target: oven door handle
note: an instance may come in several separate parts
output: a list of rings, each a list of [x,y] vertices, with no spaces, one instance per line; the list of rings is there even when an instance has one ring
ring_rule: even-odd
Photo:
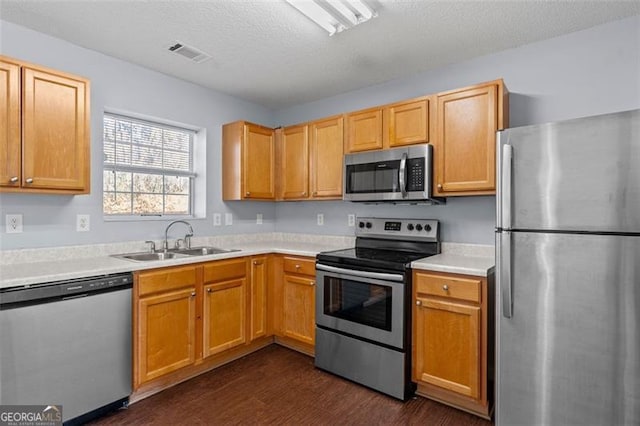
[[[404,281],[404,276],[401,274],[397,274],[383,273],[364,271],[347,269],[341,268],[320,264],[316,264],[316,269],[328,272],[349,275],[364,278],[377,279],[381,280],[401,282]]]

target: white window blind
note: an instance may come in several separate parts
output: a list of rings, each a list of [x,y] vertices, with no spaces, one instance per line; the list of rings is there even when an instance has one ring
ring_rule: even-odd
[[[103,210],[105,215],[154,215],[192,215],[192,206],[193,180],[196,176],[193,167],[193,143],[195,132],[191,130],[109,113],[105,113],[103,120],[103,150],[104,158],[103,181]]]

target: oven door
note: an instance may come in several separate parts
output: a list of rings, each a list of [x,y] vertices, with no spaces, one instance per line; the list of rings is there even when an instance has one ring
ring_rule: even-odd
[[[316,264],[317,287],[316,292],[316,322],[318,326],[337,331],[402,350],[405,349],[405,332],[406,286],[403,274],[381,273],[347,269],[321,264]]]

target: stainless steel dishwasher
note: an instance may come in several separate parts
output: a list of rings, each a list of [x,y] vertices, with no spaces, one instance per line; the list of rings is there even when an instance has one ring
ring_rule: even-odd
[[[62,405],[63,422],[82,423],[105,412],[127,404],[132,388],[132,275],[127,273],[48,283],[0,290],[0,405]]]

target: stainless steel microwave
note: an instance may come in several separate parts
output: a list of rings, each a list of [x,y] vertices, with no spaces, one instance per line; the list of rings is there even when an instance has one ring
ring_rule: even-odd
[[[347,154],[344,159],[345,170],[343,199],[348,201],[365,202],[381,202],[414,203],[422,202],[436,204],[444,202],[444,199],[435,199],[431,197],[432,175],[432,146],[428,144],[421,144],[404,147],[384,150]]]

